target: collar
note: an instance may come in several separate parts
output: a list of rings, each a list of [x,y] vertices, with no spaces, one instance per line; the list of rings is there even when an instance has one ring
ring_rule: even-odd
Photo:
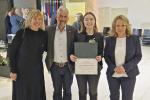
[[[57,28],[55,29],[60,31],[59,27],[58,29],[58,24],[56,27]],[[66,24],[65,26],[63,31],[66,31]]]

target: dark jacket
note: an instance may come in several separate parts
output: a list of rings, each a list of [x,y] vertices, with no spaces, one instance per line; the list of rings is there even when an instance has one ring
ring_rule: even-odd
[[[54,59],[54,41],[56,29],[56,25],[52,25],[54,26],[51,26],[47,28],[48,34],[48,40],[47,51],[46,62],[47,68],[50,72],[50,69],[53,63]],[[66,26],[67,36],[67,50],[68,64],[69,68],[71,72],[74,72],[74,66],[73,62],[70,61],[70,54],[74,53],[73,52],[73,50],[72,46],[74,43],[77,36],[76,35],[78,34],[76,29],[75,29],[72,27],[68,25]]]
[[[137,65],[141,59],[142,58],[141,47],[139,37],[131,35],[132,36],[127,37],[126,40],[126,50],[125,63],[123,64],[123,68],[124,67],[126,72],[129,77],[134,77],[139,74],[139,70]],[[112,75],[114,72],[114,68],[116,67],[115,60],[115,49],[116,41],[116,37],[107,37],[106,39],[106,43],[104,53],[104,57],[106,62],[108,66],[107,71],[107,75]]]

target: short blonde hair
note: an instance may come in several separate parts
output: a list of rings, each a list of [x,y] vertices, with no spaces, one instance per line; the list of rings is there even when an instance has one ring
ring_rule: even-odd
[[[125,23],[126,27],[126,36],[130,36],[131,34],[131,26],[129,22],[128,18],[123,15],[120,15],[116,16],[112,23],[112,35],[116,37],[119,35],[116,33],[116,24],[117,20],[121,20]]]
[[[36,17],[40,16],[41,17],[43,22],[40,28],[41,29],[45,30],[44,29],[44,20],[43,15],[40,10],[36,10],[34,9],[30,11],[29,12],[25,21],[25,28],[31,27],[31,20]]]

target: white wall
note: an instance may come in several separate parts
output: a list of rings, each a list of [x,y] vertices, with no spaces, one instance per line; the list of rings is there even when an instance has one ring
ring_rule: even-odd
[[[128,15],[127,15],[133,27],[142,28],[147,27],[147,28],[149,27],[150,29],[150,7],[149,3],[150,5],[150,0],[98,0],[98,1],[101,6],[99,6],[100,8],[103,7],[118,8],[128,8]]]

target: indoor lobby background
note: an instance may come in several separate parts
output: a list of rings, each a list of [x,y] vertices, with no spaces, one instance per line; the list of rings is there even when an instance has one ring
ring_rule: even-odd
[[[144,30],[148,30],[149,36],[149,40],[150,38],[150,10],[150,0],[0,0],[0,8],[1,6],[0,13],[0,40],[4,40],[5,34],[5,29],[4,20],[6,11],[11,7],[24,8],[31,8],[40,9],[42,12],[47,13],[45,10],[46,4],[51,2],[54,1],[58,1],[69,9],[70,15],[70,19],[69,24],[71,25],[75,19],[75,14],[79,12],[82,12],[83,14],[88,11],[91,11],[96,15],[97,19],[97,23],[99,31],[102,32],[104,31],[104,27],[111,27],[112,20],[113,20],[116,15],[122,14],[128,17],[131,23],[132,28],[137,29],[142,29],[141,34],[143,35],[144,34]],[[150,96],[150,71],[149,73],[150,67],[150,52],[149,54],[150,49],[150,45],[142,45],[142,50],[143,56],[141,61],[139,64],[140,74],[137,78],[137,82],[135,88],[134,96],[134,100],[149,100]],[[109,91],[105,73],[106,73],[106,70],[107,66],[104,61],[104,68],[103,68],[99,83],[98,92],[98,100],[109,100]],[[12,89],[11,84],[11,80],[7,78],[3,77],[0,76],[0,100],[11,100],[11,93]],[[53,90],[52,83],[50,75],[45,68],[45,78],[46,88],[47,100],[52,100],[52,92]],[[78,89],[76,81],[76,78],[74,77],[73,85],[72,86],[72,90],[73,100],[78,100]],[[0,51],[0,54],[6,56],[6,53],[1,50]],[[141,45],[142,43],[142,35],[141,37]],[[0,49],[4,48],[1,48],[1,43],[0,45]]]
[[[150,29],[150,17],[149,19],[150,13],[148,13],[150,8],[149,4],[150,2],[149,0],[0,0],[0,7],[1,5],[0,16],[1,20],[0,21],[2,27],[0,27],[0,39],[2,39],[3,38],[5,34],[4,35],[5,30],[4,25],[4,17],[6,12],[9,8],[13,6],[19,8],[36,8],[41,10],[44,11],[44,7],[43,9],[45,3],[53,2],[58,1],[62,4],[69,8],[70,14],[70,20],[69,24],[72,24],[75,19],[75,14],[79,12],[82,12],[83,14],[88,11],[93,11],[97,18],[97,22],[99,30],[99,31],[103,32],[103,27],[110,27],[112,22],[112,20],[116,15],[121,14],[122,14],[128,17],[131,23],[132,27],[132,28],[143,29]]]

